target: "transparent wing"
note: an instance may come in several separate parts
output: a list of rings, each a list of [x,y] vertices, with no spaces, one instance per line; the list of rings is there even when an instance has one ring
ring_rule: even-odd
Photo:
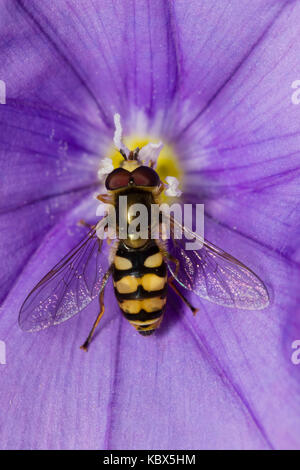
[[[177,281],[184,287],[192,291],[199,296],[212,302],[229,307],[233,307],[243,309],[261,309],[266,307],[269,303],[269,296],[266,287],[259,277],[242,263],[218,247],[203,239],[193,232],[181,226],[178,222],[171,218],[171,239],[168,243],[168,250],[170,254],[180,262],[177,274],[174,263],[168,261],[168,266],[170,271]],[[185,247],[186,242],[191,242],[192,237],[203,244],[202,248],[195,250],[186,250]],[[181,228],[182,232],[182,239],[174,239],[174,229],[176,226]]]
[[[96,230],[91,230],[86,237],[62,259],[35,287],[26,298],[21,308],[19,315],[19,324],[22,329],[26,331],[37,331],[65,321],[76,314],[87,306],[97,295],[101,288],[103,276],[108,268],[107,258],[101,253],[103,241],[98,239],[96,235]]]

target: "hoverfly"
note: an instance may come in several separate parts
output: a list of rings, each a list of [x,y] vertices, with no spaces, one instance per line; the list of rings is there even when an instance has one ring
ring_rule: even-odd
[[[170,215],[171,238],[166,242],[148,237],[133,239],[129,236],[125,239],[116,241],[108,268],[106,269],[107,258],[103,253],[104,240],[98,239],[96,227],[92,227],[86,237],[62,259],[36,286],[26,298],[20,310],[19,319],[20,327],[26,331],[35,331],[64,322],[85,308],[95,297],[99,295],[100,311],[85,342],[80,348],[87,350],[97,326],[104,313],[104,292],[108,279],[112,276],[115,295],[122,313],[135,329],[143,336],[151,335],[161,325],[166,305],[169,286],[195,314],[197,310],[179,290],[177,284],[214,303],[229,307],[244,309],[262,309],[270,303],[267,289],[255,273],[238,260],[206,240],[202,241],[202,249],[185,251],[185,240],[200,237],[183,226],[179,226],[183,234],[181,239],[174,238],[174,231],[178,222]],[[97,196],[102,203],[111,200],[118,214],[119,208],[119,196],[127,195],[127,212],[135,202],[143,203],[150,211],[151,204],[158,203],[161,194],[165,188],[151,162],[146,166],[139,158],[139,148],[127,154],[120,148],[124,160],[120,166],[109,173],[104,182],[108,193]]]

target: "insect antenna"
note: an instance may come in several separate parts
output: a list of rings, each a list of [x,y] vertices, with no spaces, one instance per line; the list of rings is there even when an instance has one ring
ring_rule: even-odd
[[[127,161],[127,156],[125,152],[126,151],[124,151],[121,149],[119,149],[120,154],[121,154],[125,161],[126,159]]]
[[[128,158],[128,160],[138,160],[138,155],[140,150],[138,146],[135,150],[131,151],[130,152]]]

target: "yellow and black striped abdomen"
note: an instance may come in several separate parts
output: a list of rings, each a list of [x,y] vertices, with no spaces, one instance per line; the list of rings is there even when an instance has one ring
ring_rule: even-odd
[[[128,248],[123,242],[120,242],[113,263],[113,277],[115,293],[117,299],[121,310],[124,315],[140,334],[144,335],[148,335],[154,332],[159,326],[162,320],[166,302],[167,294],[167,268],[159,248],[154,240],[150,240],[143,248],[137,249]]]

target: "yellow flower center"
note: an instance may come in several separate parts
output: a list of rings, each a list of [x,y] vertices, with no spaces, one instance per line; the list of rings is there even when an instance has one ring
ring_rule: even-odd
[[[165,144],[159,156],[157,161],[157,165],[155,169],[159,175],[161,180],[165,183],[165,178],[168,176],[172,176],[177,178],[181,183],[183,174],[180,167],[178,158],[173,149],[170,145]],[[147,137],[133,136],[125,137],[124,135],[123,142],[128,148],[132,150],[137,147],[141,148],[150,143],[158,143],[159,139],[151,137]],[[121,163],[124,159],[114,147],[110,152],[109,156],[112,160],[114,168],[119,167]]]

